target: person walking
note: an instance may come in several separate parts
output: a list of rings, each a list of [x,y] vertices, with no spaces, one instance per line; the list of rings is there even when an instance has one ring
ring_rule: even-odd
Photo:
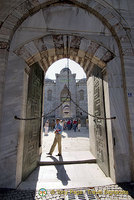
[[[48,136],[49,124],[49,120],[47,120],[45,124],[45,128],[44,126],[45,130],[45,131],[44,135],[47,136]]]
[[[53,120],[52,123],[52,130],[54,130],[55,126],[55,120]]]
[[[75,119],[73,122],[73,127],[75,133],[76,131],[77,125],[77,121]]]
[[[81,122],[79,118],[78,120],[78,132],[80,132],[81,124]]]
[[[68,130],[71,130],[71,120],[68,120],[67,123]]]
[[[65,120],[61,120],[60,126],[61,125],[63,130],[65,130]]]
[[[55,132],[55,137],[52,145],[50,149],[49,153],[46,154],[51,155],[52,155],[53,152],[58,142],[58,155],[56,156],[61,156],[61,136],[63,128],[60,124],[60,120],[58,117],[56,120],[55,130],[54,134]]]
[[[89,121],[87,117],[86,122],[86,126],[88,130],[89,127]]]

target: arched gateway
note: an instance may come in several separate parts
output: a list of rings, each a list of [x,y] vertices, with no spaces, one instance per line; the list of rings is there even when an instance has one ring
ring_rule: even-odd
[[[68,57],[81,65],[86,73],[87,77],[88,105],[88,112],[105,118],[112,116],[116,116],[115,120],[94,119],[93,117],[89,117],[89,123],[91,147],[91,151],[96,157],[99,165],[106,175],[111,177],[116,182],[125,182],[133,180],[134,165],[133,164],[133,142],[131,125],[133,121],[132,108],[131,110],[132,103],[128,99],[127,93],[131,94],[130,88],[134,90],[130,74],[134,73],[130,66],[130,62],[133,56],[133,52],[131,40],[131,36],[129,33],[128,25],[121,17],[120,13],[105,1],[100,1],[92,0],[88,1],[74,0],[65,1],[57,0],[39,0],[29,1],[22,1],[18,6],[15,2],[7,17],[4,12],[0,30],[0,52],[1,72],[0,76],[1,86],[0,107],[1,105],[0,140],[1,161],[0,172],[0,187],[7,187],[14,188],[37,166],[41,149],[41,120],[29,121],[18,121],[14,119],[14,115],[20,116],[24,118],[31,117],[41,116],[42,112],[43,77],[49,66],[54,62],[59,59]]]

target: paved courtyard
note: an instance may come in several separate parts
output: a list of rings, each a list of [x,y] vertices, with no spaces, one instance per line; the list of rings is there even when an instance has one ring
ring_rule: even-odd
[[[48,136],[43,136],[43,152],[41,157],[41,161],[47,163],[49,162],[52,165],[43,165],[38,168],[29,176],[27,180],[22,183],[19,188],[22,189],[34,189],[36,184],[36,189],[39,189],[43,187],[47,189],[57,189],[76,188],[92,186],[99,186],[113,184],[113,182],[110,178],[105,176],[104,174],[95,162],[91,164],[86,162],[82,162],[88,160],[95,159],[89,150],[89,134],[87,128],[82,128],[80,132],[75,132],[72,130],[68,131],[64,131],[62,135],[62,157],[55,156],[58,152],[56,146],[55,152],[54,150],[53,156],[47,156],[46,154],[49,150],[51,146],[54,139],[54,135],[53,131],[49,131]],[[63,162],[66,161],[72,161],[76,164],[60,165],[55,165],[55,162]],[[79,161],[79,163],[76,162]]]
[[[77,199],[77,200],[98,199],[132,199],[134,186],[129,184],[119,185],[115,184],[112,180],[103,173],[96,163],[89,164],[88,162],[82,163],[77,163],[77,161],[81,162],[87,160],[95,159],[89,150],[90,141],[89,136],[88,130],[82,127],[81,132],[73,132],[73,130],[69,131],[64,131],[62,137],[62,157],[57,157],[56,154],[58,153],[57,146],[51,158],[45,154],[50,151],[49,150],[52,144],[54,137],[53,131],[49,131],[48,136],[43,136],[43,150],[40,162],[50,162],[50,166],[46,164],[37,168],[26,180],[22,182],[16,190],[0,190],[0,199],[5,200],[38,199],[58,199],[72,200]],[[55,164],[55,162],[60,162],[73,160],[74,164]],[[41,192],[41,187],[42,190],[46,190]],[[43,193],[46,191],[48,194]]]
[[[90,146],[89,137],[89,132],[87,128],[83,127],[82,127],[80,132],[76,131],[75,133],[73,130],[67,130],[63,131],[62,136],[62,150],[64,154],[64,152],[81,151],[89,151],[89,144]],[[55,135],[53,131],[51,129],[48,134],[48,136],[44,136],[43,139],[43,152],[48,152],[51,146]],[[56,149],[57,151],[57,146]]]

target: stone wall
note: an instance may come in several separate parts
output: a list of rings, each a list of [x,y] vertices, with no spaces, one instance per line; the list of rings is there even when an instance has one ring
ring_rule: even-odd
[[[23,170],[22,169],[23,149],[22,143],[23,144],[24,129],[22,132],[22,121],[16,121],[14,118],[15,115],[23,117],[25,112],[25,101],[24,103],[26,89],[25,86],[26,80],[24,74],[24,68],[26,67],[26,63],[21,59],[13,54],[10,54],[9,58],[8,59],[8,65],[6,70],[5,79],[5,83],[3,99],[3,110],[2,108],[3,113],[1,123],[1,130],[0,134],[1,140],[0,139],[1,165],[0,163],[1,179],[0,186],[3,187],[7,187],[12,188],[16,187],[16,171],[18,167],[19,171]],[[17,157],[18,155],[19,166],[16,166],[17,161]],[[21,177],[18,177],[18,178],[20,182]],[[21,137],[21,141],[20,142],[19,137]],[[21,156],[18,154],[21,153]]]
[[[77,97],[77,102],[80,107],[85,111],[87,112],[87,80],[85,79],[83,79],[81,80],[76,83]],[[80,116],[81,114],[79,113],[83,113],[82,114],[81,118],[83,115],[83,117],[87,117],[87,113],[84,112],[78,108],[77,109],[77,113],[78,111],[77,115]],[[81,92],[79,91],[83,91],[83,99],[81,99],[81,96],[80,98]]]
[[[55,103],[56,97],[56,84],[53,82],[55,81],[47,80],[45,82],[44,80],[44,85],[45,89],[44,94],[44,115],[46,115],[45,120],[50,117],[54,117],[55,116],[55,112],[52,112],[51,111],[54,109],[55,109],[56,105]],[[52,95],[51,99],[52,100],[48,99],[48,92],[49,90],[52,91]],[[51,112],[51,113],[49,115],[49,112]]]

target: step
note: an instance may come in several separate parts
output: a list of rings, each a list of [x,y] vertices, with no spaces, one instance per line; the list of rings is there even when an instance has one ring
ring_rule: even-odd
[[[54,165],[69,164],[90,163],[96,163],[96,159],[92,154],[90,151],[72,151],[68,152],[63,152],[61,157],[55,155],[59,153],[58,152],[54,152],[52,156],[48,156],[46,153],[42,153],[41,158],[39,162],[40,167],[42,165]]]
[[[49,161],[41,161],[39,162],[39,166],[50,165],[58,165],[73,164],[79,164],[92,163],[90,164],[95,163],[96,163],[96,159],[89,159],[87,160],[81,160],[67,161],[62,161],[64,160],[60,161],[61,160],[57,161],[53,161],[55,162]]]

